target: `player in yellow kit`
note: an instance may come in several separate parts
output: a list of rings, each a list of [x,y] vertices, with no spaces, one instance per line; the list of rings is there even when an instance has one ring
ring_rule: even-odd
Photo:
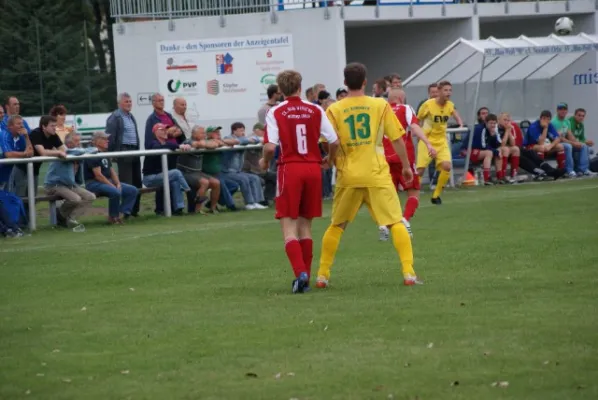
[[[436,187],[431,199],[431,203],[439,205],[442,203],[440,197],[443,189],[450,177],[452,162],[451,150],[446,138],[447,124],[450,117],[454,117],[461,128],[463,125],[460,115],[456,110],[454,104],[450,99],[452,92],[452,87],[449,81],[442,81],[438,83],[438,97],[427,100],[419,108],[417,117],[423,124],[423,130],[430,143],[437,153],[435,160],[437,170],[441,170]],[[418,144],[417,159],[416,166],[419,177],[423,176],[425,170],[432,160],[425,144],[421,140]]]
[[[384,153],[382,141],[385,135],[391,140],[394,148],[404,167],[402,172],[407,182],[413,179],[404,142],[401,138],[405,131],[387,102],[381,98],[373,98],[365,95],[366,79],[366,67],[358,63],[351,63],[344,68],[345,84],[350,92],[347,97],[329,106],[326,113],[339,137],[340,148],[336,153],[336,158],[328,161],[336,166],[337,175],[332,212],[332,220],[322,239],[322,249],[316,287],[323,288],[328,286],[330,271],[341,237],[349,222],[353,220],[362,205],[366,204],[372,217],[378,224],[388,226],[392,235],[393,243],[401,261],[405,286],[420,283],[413,269],[413,254],[410,235],[404,223],[398,195],[392,181]]]

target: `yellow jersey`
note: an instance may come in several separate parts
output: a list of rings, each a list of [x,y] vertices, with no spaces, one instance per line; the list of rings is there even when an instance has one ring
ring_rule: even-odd
[[[444,145],[446,142],[446,134],[447,124],[455,109],[454,102],[448,101],[442,106],[437,103],[435,99],[429,99],[420,106],[417,117],[420,121],[423,121],[423,130],[426,136],[432,145]]]
[[[385,135],[392,141],[397,140],[406,133],[404,129],[385,99],[365,96],[347,97],[329,106],[326,113],[338,135],[340,144],[335,163],[337,171],[336,185],[340,187],[384,187],[392,184],[382,142]]]

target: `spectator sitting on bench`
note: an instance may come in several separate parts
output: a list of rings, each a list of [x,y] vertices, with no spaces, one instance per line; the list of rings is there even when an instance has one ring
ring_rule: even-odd
[[[575,115],[571,118],[567,118],[568,106],[565,102],[557,105],[557,115],[553,118],[552,123],[560,134],[562,141],[571,146],[572,150],[572,159],[567,161],[574,164],[575,170],[579,175],[592,176],[595,174],[589,170],[590,162],[590,148],[585,142],[585,136],[583,133],[583,120],[585,117],[585,110],[581,109],[576,110]],[[579,133],[579,124],[576,119],[576,115],[581,120],[582,134],[584,141],[580,141],[573,133],[572,124],[575,124]]]
[[[23,125],[23,120],[21,116],[16,115],[10,117],[7,121],[7,131],[0,130],[0,149],[4,154],[4,158],[28,158],[34,156],[33,148],[27,131]],[[4,164],[0,166],[0,190],[10,190],[9,183],[14,164]]]
[[[477,112],[477,124],[485,124],[486,120],[486,118],[489,114],[490,112],[488,108],[489,107],[483,107],[479,108]]]
[[[178,161],[177,168],[182,171],[187,181],[194,180],[199,183],[199,189],[196,195],[196,205],[194,205],[194,211],[201,212],[201,208],[205,203],[205,194],[207,189],[210,189],[210,202],[209,213],[218,214],[217,206],[220,195],[221,188],[219,180],[202,172],[203,153],[189,153],[178,156]],[[213,149],[218,147],[218,143],[206,141],[206,136],[205,129],[200,126],[193,126],[191,133],[191,139],[187,140],[185,143],[190,145],[193,149]]]
[[[575,109],[575,114],[569,118],[571,126],[571,131],[573,135],[578,142],[583,143],[589,147],[593,147],[594,143],[591,139],[586,139],[585,134],[585,126],[584,122],[586,114],[586,110],[582,108]]]
[[[262,179],[265,186],[264,189],[264,201],[262,205],[267,206],[270,201],[274,201],[276,189],[276,171],[263,171],[259,165],[259,160],[262,155],[262,149],[252,149],[245,152],[245,158],[243,168],[243,172],[250,173],[258,176]],[[263,138],[265,134],[265,126],[258,122],[253,127],[253,135],[248,138],[256,138],[261,143],[263,143]]]
[[[45,192],[50,196],[57,196],[65,200],[56,213],[57,221],[57,225],[67,228],[72,225],[77,233],[85,230],[84,226],[77,221],[76,217],[83,214],[96,198],[94,194],[77,184],[76,176],[78,176],[80,162],[64,161],[55,161],[50,164],[44,182]],[[68,133],[65,138],[65,142],[68,155],[81,155],[87,153],[97,153],[98,149],[94,148],[84,149],[80,147],[80,136],[76,133]]]
[[[493,114],[487,114],[485,124],[476,124],[472,133],[473,136],[470,159],[473,164],[478,164],[482,162],[484,185],[493,185],[494,183],[491,179],[491,173],[490,171],[493,158],[494,158],[497,176],[500,180],[500,167],[501,165],[500,154],[496,147],[498,147],[497,117]],[[462,143],[461,148],[461,155],[466,156],[469,141],[467,137]]]
[[[180,170],[176,169],[178,156],[176,154],[168,155],[168,175],[171,195],[174,203],[172,206],[174,210],[173,215],[182,215],[185,205],[181,191],[187,192],[191,190]],[[155,187],[160,188],[163,183],[163,177],[161,156],[146,156],[143,165],[143,184],[149,188]],[[151,142],[146,143],[146,149],[151,150],[156,150],[163,149],[187,151],[191,150],[191,146],[184,144],[179,144],[168,140],[168,134],[165,124],[158,123],[153,126],[154,138]]]
[[[208,152],[204,154],[202,166],[203,172],[219,179],[221,188],[221,194],[219,202],[227,207],[230,211],[237,211],[232,195],[239,189],[239,185],[222,174],[222,152],[218,151],[219,152]],[[228,146],[233,146],[239,142],[235,139],[228,139],[222,140],[220,134],[221,126],[209,126],[206,130],[207,136],[208,134],[207,145],[211,148],[218,148]]]
[[[236,150],[226,152],[223,156],[223,160],[222,173],[224,177],[233,181],[239,185],[246,205],[246,210],[263,209],[268,208],[261,204],[264,200],[263,192],[260,178],[256,175],[242,172],[244,162],[245,150]],[[247,138],[245,135],[245,126],[240,122],[236,122],[231,125],[232,135],[225,138],[225,140],[236,140],[240,145],[258,144],[260,141],[256,138]]]
[[[84,164],[84,177],[86,184],[86,188],[97,196],[106,196],[109,200],[108,212],[109,216],[108,221],[112,224],[122,224],[121,213],[126,220],[130,217],[138,195],[138,189],[131,185],[125,183],[121,183],[114,169],[107,153],[105,158],[97,158],[86,160]],[[97,132],[92,135],[91,144],[97,148],[99,152],[104,153],[108,151],[108,141],[109,135],[102,132]]]
[[[39,127],[31,131],[29,138],[34,150],[34,156],[42,156],[66,158],[66,148],[55,132],[56,122],[55,117],[49,116],[42,116],[39,123]],[[19,165],[19,168],[13,168],[13,184],[17,195],[21,197],[27,196],[28,189],[26,165]],[[42,163],[34,163],[34,197],[37,192],[39,173]]]
[[[498,129],[500,134],[504,137],[507,125],[511,126],[510,134],[512,141],[519,150],[520,157],[519,160],[520,167],[533,175],[534,180],[544,180],[547,176],[556,179],[562,177],[565,173],[565,169],[555,169],[548,163],[538,157],[537,153],[533,150],[524,149],[523,144],[524,136],[522,131],[518,124],[514,123],[511,119],[510,113],[502,113],[499,117],[499,124]],[[512,164],[511,168],[514,169],[514,163],[512,159]]]
[[[539,119],[531,123],[524,138],[524,148],[535,151],[538,157],[543,160],[548,155],[556,154],[558,168],[565,169],[568,177],[575,177],[576,175],[573,169],[573,165],[567,165],[566,160],[572,156],[567,157],[566,151],[571,152],[571,145],[565,146],[560,142],[561,138],[551,122],[552,115],[550,111],[546,110],[541,112]]]
[[[509,115],[505,113],[501,113],[498,119],[497,141],[492,143],[492,147],[499,151],[501,160],[500,174],[497,169],[497,174],[503,183],[515,183],[520,161],[520,150],[517,144],[518,137],[522,141],[523,139],[520,131],[517,133],[511,123]],[[510,160],[511,174],[510,178],[508,177],[506,171]]]
[[[559,103],[557,106],[557,112],[551,122],[559,134],[562,142],[566,150],[567,157],[566,161],[567,165],[573,165],[575,171],[580,175],[584,175],[589,176],[593,175],[589,168],[589,148],[583,143],[579,142],[571,132],[571,125],[570,121],[567,117],[568,107],[567,103]],[[571,151],[567,151],[570,146]],[[578,163],[574,163],[577,158]]]

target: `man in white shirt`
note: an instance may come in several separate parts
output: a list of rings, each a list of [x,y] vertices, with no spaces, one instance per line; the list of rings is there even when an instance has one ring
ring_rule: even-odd
[[[173,104],[173,109],[172,116],[176,122],[183,132],[186,138],[192,138],[192,124],[186,119],[187,103],[184,98],[179,97],[174,99]]]

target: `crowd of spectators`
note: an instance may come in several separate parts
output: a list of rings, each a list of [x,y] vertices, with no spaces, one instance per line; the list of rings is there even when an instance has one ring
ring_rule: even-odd
[[[139,215],[141,194],[144,187],[155,189],[155,214],[164,215],[163,175],[161,156],[146,156],[142,165],[140,157],[110,158],[110,152],[140,150],[143,136],[146,149],[180,150],[168,155],[168,174],[173,215],[189,213],[216,214],[223,210],[235,211],[239,209],[232,196],[239,190],[246,210],[267,209],[275,197],[277,180],[275,162],[266,172],[259,167],[260,148],[243,149],[243,146],[263,143],[265,118],[270,108],[284,100],[280,91],[274,83],[267,88],[268,100],[257,110],[256,123],[248,134],[243,123],[235,121],[225,135],[221,126],[201,126],[192,124],[186,117],[187,105],[184,98],[174,98],[171,111],[165,110],[165,97],[158,92],[152,96],[152,111],[145,122],[145,131],[140,133],[137,121],[132,113],[132,99],[128,93],[118,94],[118,108],[107,118],[105,131],[92,134],[90,147],[82,148],[79,133],[65,123],[67,110],[62,104],[54,106],[48,115],[40,118],[39,126],[32,129],[20,115],[20,102],[12,95],[0,109],[0,149],[4,158],[28,158],[38,156],[54,156],[63,160],[50,162],[43,183],[45,194],[62,199],[57,215],[57,225],[79,231],[86,230],[77,218],[86,212],[97,197],[108,197],[107,223],[118,225]],[[515,123],[507,113],[493,114],[486,106],[478,109],[478,120],[469,134],[473,135],[470,157],[473,166],[481,165],[484,185],[517,182],[519,167],[538,179],[595,175],[590,169],[591,140],[586,139],[584,121],[586,110],[579,108],[569,117],[567,104],[559,103],[553,118],[551,111],[543,111],[536,121]],[[2,164],[0,168],[0,191],[11,192],[22,199],[28,197],[27,164]],[[344,86],[331,94],[324,84],[318,83],[306,89],[304,98],[326,109],[349,94]],[[387,98],[391,88],[402,88],[401,77],[396,73],[374,81],[371,96]],[[333,169],[324,169],[323,173],[322,197],[327,200],[333,196]],[[86,153],[105,153],[105,157],[90,159],[83,163],[66,160],[66,155],[81,155]],[[37,193],[41,163],[34,163],[34,197]],[[428,87],[428,98],[435,98],[438,92],[436,83]],[[224,147],[235,148],[224,152],[190,152],[199,149],[212,150]],[[468,141],[467,136],[460,143],[460,156],[466,155]],[[545,160],[550,157],[556,157],[557,169]],[[433,186],[433,165],[429,171]],[[491,177],[492,165],[495,170],[495,178]]]

